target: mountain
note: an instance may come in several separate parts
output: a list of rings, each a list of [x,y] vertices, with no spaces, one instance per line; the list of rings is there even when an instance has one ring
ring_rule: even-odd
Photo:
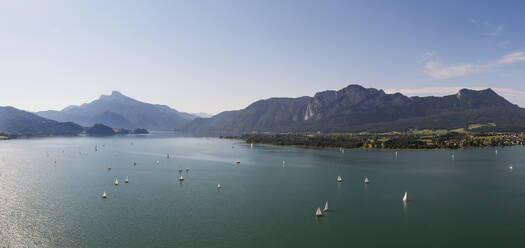
[[[69,106],[60,111],[43,111],[36,113],[43,117],[59,121],[71,121],[86,126],[91,126],[98,123],[117,128],[145,128],[151,130],[173,130],[183,127],[196,117],[188,113],[180,112],[165,105],[158,105],[141,102],[126,96],[117,91],[113,91],[110,95],[103,95],[97,100],[77,106]]]
[[[402,131],[410,129],[453,129],[466,127],[470,124],[478,124],[495,123],[491,130],[509,131],[525,130],[525,110],[509,102],[490,89],[478,91],[466,89],[460,90],[457,94],[441,97],[408,97],[399,93],[387,94],[382,90],[370,88],[365,88],[359,85],[350,85],[338,91],[325,91],[317,93],[312,97],[307,96],[296,98],[272,98],[258,101],[241,110],[223,112],[210,118],[196,118],[183,129],[191,134],[202,135],[239,135],[243,133],[254,132],[356,132],[367,131],[371,132]]]
[[[116,134],[114,130],[112,128],[102,124],[96,124],[91,127],[87,128],[86,127],[86,132],[88,135],[95,136],[109,136],[114,135]]]
[[[75,123],[69,122],[59,122],[41,117],[33,113],[28,112],[11,107],[0,107],[0,133],[35,135],[52,135],[75,134],[82,132],[83,128]]]

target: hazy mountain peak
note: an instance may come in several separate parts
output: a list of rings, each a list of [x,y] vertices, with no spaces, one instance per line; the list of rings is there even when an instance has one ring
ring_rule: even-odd
[[[124,96],[122,93],[116,90],[113,90],[111,93],[112,96]]]
[[[100,98],[88,103],[85,103],[79,106],[71,106],[66,108],[62,111],[42,111],[37,113],[43,117],[60,121],[72,121],[86,126],[90,126],[96,123],[99,123],[118,128],[144,128],[152,130],[173,130],[181,127],[196,117],[193,115],[181,112],[164,105],[151,104],[139,101],[125,95],[118,91],[113,90],[110,95],[101,95]]]

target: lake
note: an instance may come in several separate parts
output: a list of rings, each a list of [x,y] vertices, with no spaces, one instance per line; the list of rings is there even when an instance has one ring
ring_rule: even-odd
[[[488,148],[457,150],[417,151],[392,151],[347,150],[343,153],[336,149],[310,149],[257,145],[253,147],[239,140],[180,137],[165,132],[147,135],[98,138],[90,137],[55,137],[0,141],[0,247],[336,247],[525,247],[525,148],[521,146],[502,148]],[[331,208],[321,219],[313,216],[317,207],[323,208],[326,200]],[[185,181],[179,182],[179,168],[191,170],[182,172]],[[408,201],[404,204],[401,197],[408,191]],[[337,176],[342,176],[344,182],[336,183]],[[364,177],[369,177],[370,184],[363,184]],[[107,199],[101,198],[102,192],[107,192]],[[113,185],[116,178],[121,182],[118,186]],[[123,183],[127,175],[130,183]],[[219,182],[223,188],[217,191]]]

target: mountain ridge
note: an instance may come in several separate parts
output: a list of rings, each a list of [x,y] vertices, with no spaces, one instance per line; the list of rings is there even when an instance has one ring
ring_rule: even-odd
[[[70,121],[87,126],[91,126],[97,123],[119,128],[144,128],[152,130],[172,130],[184,126],[197,116],[178,111],[166,105],[146,103],[134,99],[115,90],[109,95],[102,95],[97,99],[90,102],[79,105],[74,105],[68,106],[59,111],[50,110],[37,112],[37,114],[43,117],[59,121]]]
[[[240,110],[222,112],[210,118],[198,118],[189,123],[182,130],[194,135],[233,136],[251,132],[319,132],[401,131],[411,129],[429,129],[438,128],[453,129],[462,127],[471,123],[496,123],[496,129],[513,130],[522,130],[525,126],[525,110],[509,102],[491,89],[478,90],[460,89],[457,94],[440,97],[409,97],[399,93],[388,94],[383,91],[372,88],[365,88],[360,85],[352,84],[339,90],[330,90],[318,92],[312,96],[306,96],[295,98],[270,98],[257,101]]]
[[[35,135],[70,135],[80,133],[83,129],[81,126],[72,122],[60,122],[44,118],[33,113],[22,110],[9,106],[0,106],[0,132],[12,134]]]

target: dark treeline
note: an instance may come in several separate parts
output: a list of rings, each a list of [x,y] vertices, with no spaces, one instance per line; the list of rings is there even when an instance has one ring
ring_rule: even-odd
[[[394,133],[372,134],[291,134],[272,134],[268,133],[260,134],[245,134],[239,137],[249,143],[259,143],[277,145],[287,145],[313,147],[356,148],[369,149],[440,149],[447,148],[452,149],[473,147],[525,145],[525,133],[472,133],[450,132],[445,133],[429,132],[425,133]]]

